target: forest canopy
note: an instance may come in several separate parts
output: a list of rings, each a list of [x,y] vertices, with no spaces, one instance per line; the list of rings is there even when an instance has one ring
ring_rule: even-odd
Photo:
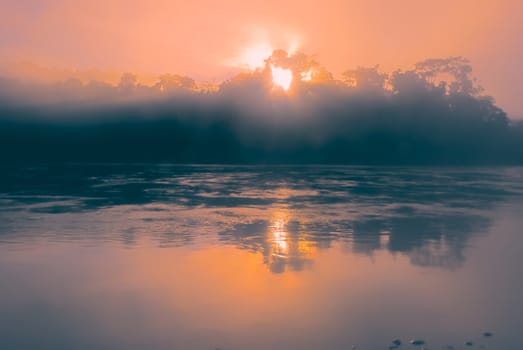
[[[378,66],[348,69],[338,79],[311,56],[300,53],[291,54],[277,49],[260,69],[243,72],[217,85],[197,82],[189,77],[176,74],[163,74],[152,84],[142,84],[134,73],[124,73],[116,86],[98,81],[85,82],[74,78],[52,84],[33,83],[8,79],[0,79],[0,159],[15,161],[158,161],[192,163],[298,163],[422,165],[443,164],[523,164],[523,124],[509,119],[504,111],[496,105],[492,97],[483,95],[483,89],[472,76],[472,68],[469,61],[461,57],[430,59],[418,63],[410,70],[399,70],[389,73],[381,71]],[[283,74],[287,85],[280,85],[276,74]]]

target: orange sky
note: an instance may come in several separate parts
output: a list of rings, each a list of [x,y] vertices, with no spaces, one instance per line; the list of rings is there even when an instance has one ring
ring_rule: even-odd
[[[101,69],[109,71],[129,71],[155,74],[167,72],[187,74],[201,80],[221,80],[233,71],[231,64],[244,48],[268,42],[272,47],[288,49],[292,45],[298,45],[299,50],[309,54],[316,54],[319,61],[335,73],[360,65],[380,64],[385,69],[407,68],[415,62],[426,58],[462,55],[472,60],[475,75],[504,109],[514,117],[523,117],[523,105],[520,101],[519,86],[523,85],[523,71],[519,66],[523,59],[523,29],[523,2],[519,0],[343,0],[313,0],[309,1],[287,0],[191,0],[160,0],[152,1],[130,0],[0,0],[0,60],[7,61],[25,60],[51,67],[74,69]]]

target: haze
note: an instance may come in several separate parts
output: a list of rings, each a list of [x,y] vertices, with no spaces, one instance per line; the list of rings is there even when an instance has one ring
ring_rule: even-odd
[[[268,45],[288,50],[297,49],[317,56],[319,61],[336,75],[349,68],[380,64],[383,69],[410,68],[416,62],[429,57],[465,56],[471,60],[475,76],[511,118],[523,117],[523,109],[516,92],[523,82],[523,72],[519,67],[523,54],[520,24],[523,19],[523,6],[520,0],[451,1],[447,0],[423,2],[408,0],[392,2],[375,0],[329,1],[242,1],[236,0],[154,1],[97,0],[78,2],[59,0],[0,0],[0,62],[3,75],[16,74],[30,76],[35,70],[13,69],[13,62],[30,62],[39,66],[67,70],[96,70],[114,79],[126,70],[152,76],[167,72],[185,74],[201,81],[217,82],[229,77],[242,67],[238,59],[247,47]]]

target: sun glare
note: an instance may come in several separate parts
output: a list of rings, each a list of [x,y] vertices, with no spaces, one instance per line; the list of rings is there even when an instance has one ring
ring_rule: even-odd
[[[290,87],[293,79],[292,72],[290,69],[286,69],[278,67],[275,67],[275,66],[271,64],[271,69],[273,84],[276,86],[280,87],[284,90],[287,91]]]
[[[272,85],[276,88],[280,88],[287,92],[290,88],[293,81],[293,72],[291,69],[281,67],[279,63],[272,61],[272,56],[275,52],[273,47],[267,39],[245,47],[240,50],[239,54],[231,63],[235,66],[248,69],[253,72],[259,71],[269,65],[272,81]],[[298,44],[298,40],[293,40],[289,45],[289,51],[278,50],[284,52],[289,58],[297,50]],[[312,78],[312,71],[306,71],[308,72],[303,72],[299,78],[302,81],[310,81]]]
[[[303,72],[300,74],[302,82],[303,81],[311,81],[312,79],[312,70],[307,70],[309,71]]]
[[[265,67],[265,60],[272,55],[273,49],[271,45],[267,43],[261,43],[259,44],[245,48],[242,52],[239,60],[240,65],[248,68],[253,71],[257,69]]]

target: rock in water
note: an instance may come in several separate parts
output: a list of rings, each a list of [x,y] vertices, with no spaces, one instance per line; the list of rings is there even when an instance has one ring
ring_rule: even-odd
[[[494,335],[490,332],[484,332],[483,335],[485,337],[491,337]]]
[[[415,339],[417,340],[412,340],[411,339],[410,344],[418,346],[424,345],[425,343],[425,341],[420,339]]]
[[[466,341],[464,344],[467,346],[473,346],[473,343],[470,341]]]
[[[397,346],[400,346],[402,343],[400,339],[396,339],[392,341],[392,345],[393,344]]]

